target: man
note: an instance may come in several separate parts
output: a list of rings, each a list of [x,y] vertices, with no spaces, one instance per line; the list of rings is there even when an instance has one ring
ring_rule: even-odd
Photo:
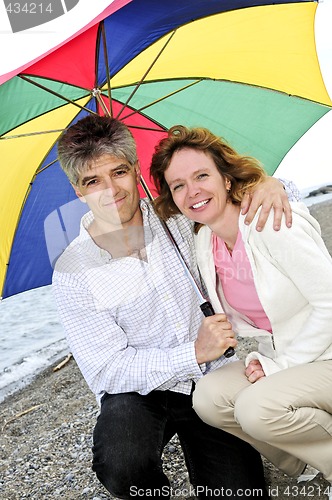
[[[170,497],[169,480],[162,470],[161,454],[166,443],[177,432],[185,456],[191,482],[199,498],[228,495],[238,499],[251,490],[253,496],[267,498],[260,456],[253,448],[229,434],[206,425],[198,418],[192,408],[191,396],[196,381],[205,374],[229,361],[223,355],[226,349],[237,344],[231,325],[220,314],[203,319],[195,293],[150,203],[139,199],[138,185],[140,176],[134,139],[125,125],[115,119],[91,115],[71,126],[59,140],[59,160],[78,197],[92,210],[82,218],[80,234],[58,260],[53,277],[53,285],[57,304],[71,350],[85,379],[102,406],[94,431],[93,468],[98,478],[111,494],[119,498],[144,497]],[[194,253],[191,222],[180,216],[169,221],[169,227],[195,278],[199,282]],[[282,186],[266,188],[266,197],[280,206],[285,197]],[[276,226],[280,225],[280,210],[277,216]]]

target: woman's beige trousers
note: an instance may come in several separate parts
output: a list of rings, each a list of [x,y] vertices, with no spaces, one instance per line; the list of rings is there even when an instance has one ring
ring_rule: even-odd
[[[319,470],[328,481],[332,482],[332,361],[315,362],[286,369],[264,378],[252,384],[246,379],[243,361],[237,361],[226,365],[200,379],[194,393],[194,408],[198,414],[206,423],[224,430],[248,442],[277,467],[289,475],[296,477],[303,471],[305,465],[309,464]]]

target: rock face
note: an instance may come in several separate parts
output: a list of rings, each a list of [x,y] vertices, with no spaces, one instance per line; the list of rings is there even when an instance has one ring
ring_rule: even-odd
[[[319,188],[310,192],[306,197],[306,198],[315,196],[323,194],[327,194],[332,192],[332,185],[327,185]]]

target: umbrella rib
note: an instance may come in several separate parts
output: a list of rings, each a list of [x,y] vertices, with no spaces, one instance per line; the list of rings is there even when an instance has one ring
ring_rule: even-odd
[[[60,98],[67,102],[67,103],[72,104],[79,108],[80,110],[84,110],[92,114],[97,114],[92,110],[80,105],[74,101],[50,89],[36,82],[25,76],[21,75],[19,75],[20,78],[32,84],[45,91],[50,93],[55,96]]]
[[[175,34],[177,30],[174,30],[168,39],[155,58],[141,79],[136,85],[132,92],[125,103],[123,105],[116,117],[118,119],[126,107],[145,79],[148,74],[151,70],[161,55],[168,45]]]
[[[56,130],[41,131],[37,132],[33,132],[22,134],[12,135],[8,136],[4,136],[0,137],[0,140],[15,139],[17,138],[28,137],[45,134],[52,133],[57,133],[62,132],[65,130],[63,129],[54,129]]]
[[[164,133],[166,129],[167,128],[157,128],[142,126],[127,124],[128,128],[132,128],[139,129],[146,131],[147,130],[156,132],[160,132]]]
[[[46,165],[42,168],[37,171],[36,174],[37,175],[45,170],[54,164],[58,161],[58,158],[56,158],[56,159]]]
[[[185,86],[157,99],[150,103],[138,109],[133,111],[121,119],[124,120],[135,114],[140,112],[147,108],[164,100],[182,91],[187,89],[196,84],[200,83],[203,79],[199,79]]]
[[[105,114],[111,117],[111,112],[107,107],[105,103],[102,98],[102,94],[100,89],[98,88],[94,89],[93,90],[92,95],[94,96],[97,102],[102,108]]]
[[[111,92],[110,77],[109,64],[108,51],[107,47],[105,30],[104,21],[102,21],[101,28],[102,37],[103,41],[104,55],[106,72],[107,82],[107,89],[109,101],[110,110],[110,114],[111,118],[113,116],[112,101]]]

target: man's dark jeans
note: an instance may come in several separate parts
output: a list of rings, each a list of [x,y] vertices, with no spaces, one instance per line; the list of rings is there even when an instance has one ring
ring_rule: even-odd
[[[101,411],[94,430],[93,467],[99,480],[113,496],[126,499],[139,498],[168,498],[170,490],[169,482],[162,468],[161,455],[164,447],[174,434],[177,433],[183,450],[191,482],[199,498],[246,498],[265,499],[269,498],[265,488],[263,469],[260,455],[246,443],[231,435],[208,425],[201,421],[192,408],[192,397],[169,391],[154,391],[144,397],[137,393],[107,394],[103,397]]]

